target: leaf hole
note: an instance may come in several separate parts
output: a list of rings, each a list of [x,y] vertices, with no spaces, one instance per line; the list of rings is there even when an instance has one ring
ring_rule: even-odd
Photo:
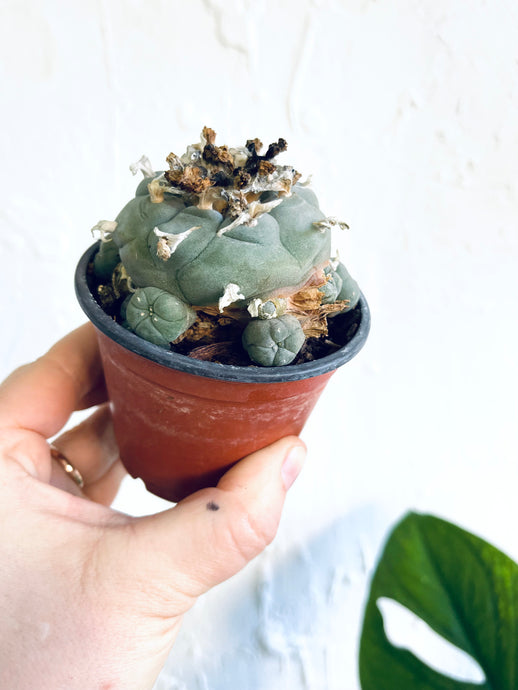
[[[393,599],[381,596],[376,602],[383,619],[385,634],[392,645],[399,648],[403,648],[411,652],[422,662],[432,669],[454,680],[482,684],[486,682],[485,674],[480,666],[473,657],[448,641],[436,632],[418,616],[406,607]]]

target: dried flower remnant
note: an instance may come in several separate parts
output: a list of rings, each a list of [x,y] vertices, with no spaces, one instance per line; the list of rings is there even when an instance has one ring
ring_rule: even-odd
[[[173,169],[165,173],[165,178],[172,186],[176,186],[183,191],[196,194],[200,194],[213,184],[208,174],[207,168],[200,166],[186,166],[183,170]]]
[[[135,286],[134,286],[131,278],[122,263],[118,263],[114,270],[112,277],[112,287],[116,298],[118,299],[127,295],[127,294],[135,292]]]
[[[220,299],[218,303],[219,311],[222,312],[226,307],[235,302],[245,299],[244,295],[241,293],[240,288],[237,284],[233,283],[229,283],[226,287],[224,293]]]
[[[215,131],[211,128],[204,126],[202,130],[201,137],[201,142],[203,146],[208,145],[206,144],[214,145],[217,136]]]
[[[150,197],[151,202],[157,204],[163,202],[165,197],[165,192],[167,188],[164,182],[164,176],[159,177],[154,179],[148,184],[148,190]]]
[[[342,230],[349,229],[349,225],[345,222],[341,221],[334,217],[326,217],[325,219],[318,221],[314,222],[313,224],[316,230],[320,232],[324,232],[328,229],[332,229],[336,227]]]
[[[181,157],[171,152],[166,159],[170,169],[148,184],[152,202],[159,203],[164,200],[164,192],[187,197],[192,205],[207,209],[209,203],[226,217],[230,217],[234,223],[233,228],[242,225],[254,225],[254,218],[271,210],[268,206],[252,206],[265,191],[276,192],[283,196],[290,195],[292,186],[300,179],[300,174],[292,167],[275,164],[275,157],[287,149],[287,142],[281,138],[276,142],[270,144],[264,157],[258,154],[262,144],[258,139],[248,140],[245,147],[232,148],[215,145],[216,135],[213,129],[203,127],[200,143],[189,146]],[[211,189],[211,194],[206,193]]]
[[[246,162],[244,167],[250,174],[255,175],[259,172],[262,165],[264,170],[270,170],[270,174],[277,167],[270,163],[278,154],[287,150],[287,143],[284,139],[280,138],[278,142],[270,144],[266,153],[264,156],[259,155],[258,152],[262,146],[262,143],[256,139],[247,141],[246,147],[250,154]]]
[[[129,166],[132,174],[135,175],[140,171],[144,174],[145,177],[154,177],[156,174],[148,157],[143,154],[140,159],[134,163]]]
[[[234,159],[227,146],[218,147],[213,144],[206,144],[202,153],[202,158],[208,163],[218,167],[227,168],[231,172],[234,168]]]
[[[328,317],[348,310],[349,304],[348,299],[328,305],[322,305],[314,310],[309,310],[300,315],[300,323],[306,338],[319,338],[328,334]]]
[[[248,204],[245,204],[242,211],[236,217],[233,222],[228,225],[223,227],[218,230],[218,236],[221,236],[234,228],[244,224],[249,226],[253,226],[257,224],[257,217],[270,211],[281,203],[282,203],[282,199],[277,199],[264,203],[257,201],[253,201]]]
[[[154,234],[158,237],[157,250],[157,256],[166,262],[175,251],[179,244],[189,236],[194,231],[200,229],[201,226],[195,226],[181,233],[175,234],[163,232],[156,228],[154,228]]]
[[[117,222],[115,221],[100,220],[91,230],[92,235],[94,236],[99,232],[99,237],[103,243],[111,238],[110,237],[115,230],[117,226]]]
[[[240,168],[234,176],[233,181],[233,186],[237,189],[244,189],[250,186],[251,180],[252,182],[252,177],[250,173]]]

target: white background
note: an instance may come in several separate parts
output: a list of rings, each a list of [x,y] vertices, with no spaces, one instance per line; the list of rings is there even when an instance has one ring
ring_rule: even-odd
[[[1,375],[42,353],[51,343],[84,320],[73,293],[73,272],[79,256],[92,241],[88,230],[100,219],[113,219],[136,187],[127,166],[145,152],[159,169],[170,150],[180,154],[206,124],[217,130],[219,143],[237,144],[257,136],[267,143],[283,136],[290,146],[283,159],[312,177],[323,210],[348,222],[352,229],[336,238],[341,257],[360,284],[372,308],[372,334],[362,353],[333,377],[303,435],[310,449],[306,468],[289,495],[279,535],[267,552],[237,577],[206,596],[186,618],[184,631],[157,685],[157,690],[281,690],[354,690],[358,687],[356,659],[362,607],[377,554],[389,527],[409,509],[434,512],[476,532],[518,558],[516,487],[517,482],[518,296],[518,9],[514,0],[282,0],[147,0],[0,0],[0,129]],[[135,514],[162,507],[135,482],[127,481],[116,505]]]

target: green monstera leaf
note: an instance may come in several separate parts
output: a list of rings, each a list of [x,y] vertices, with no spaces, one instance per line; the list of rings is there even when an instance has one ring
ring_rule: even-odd
[[[125,305],[125,315],[128,326],[139,336],[157,345],[166,346],[177,338],[192,325],[196,317],[196,313],[176,297],[158,288],[152,287],[138,288]]]
[[[364,619],[360,651],[360,676],[362,690],[516,690],[518,686],[518,566],[511,559],[483,540],[446,521],[428,515],[410,514],[392,531],[373,577]],[[464,682],[448,676],[432,668],[408,649],[391,643],[386,633],[379,603],[384,599],[395,601],[419,617],[447,641],[476,660],[486,679],[481,683]]]
[[[292,362],[301,348],[305,340],[305,336],[298,320],[289,313],[276,318],[268,319],[254,319],[245,328],[242,339],[243,345],[252,361],[264,366],[283,366]]]

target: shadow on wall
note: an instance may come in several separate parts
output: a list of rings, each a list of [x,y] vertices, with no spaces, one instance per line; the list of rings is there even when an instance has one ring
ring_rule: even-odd
[[[188,619],[164,670],[155,686],[155,690],[227,690],[231,687],[253,690],[280,690],[290,686],[299,690],[353,690],[357,683],[359,635],[369,575],[373,568],[378,547],[386,532],[387,516],[376,507],[366,506],[340,518],[306,544],[282,545],[280,538],[251,566],[253,583],[247,580],[246,587],[240,587],[240,575],[231,582],[233,606],[223,605],[217,589],[208,607],[205,599],[201,624],[203,641],[198,645],[196,612]]]

